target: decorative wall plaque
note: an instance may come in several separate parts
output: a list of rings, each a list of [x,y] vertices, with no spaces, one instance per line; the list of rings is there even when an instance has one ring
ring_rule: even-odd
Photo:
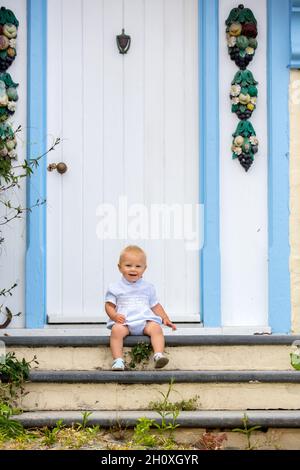
[[[258,92],[257,86],[258,82],[254,78],[251,72],[246,67],[253,60],[257,46],[257,22],[252,11],[241,4],[236,8],[232,9],[226,21],[226,32],[228,51],[231,58],[240,69],[235,75],[231,83],[230,95],[231,103],[231,111],[235,113],[240,121],[233,135],[232,150],[232,159],[238,159],[241,165],[247,172],[253,163],[254,159],[254,155],[258,150],[258,140],[254,129],[251,123],[247,121],[251,116],[253,112],[256,108]]]

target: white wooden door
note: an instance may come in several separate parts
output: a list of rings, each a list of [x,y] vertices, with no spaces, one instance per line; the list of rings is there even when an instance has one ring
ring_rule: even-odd
[[[48,155],[48,163],[65,161],[69,170],[62,176],[56,171],[47,172],[47,310],[49,323],[102,322],[106,321],[103,305],[104,294],[108,283],[120,278],[117,266],[119,251],[129,243],[139,244],[148,253],[148,269],[143,277],[156,285],[159,298],[173,320],[187,322],[200,320],[200,308],[199,249],[188,249],[185,239],[155,239],[146,228],[147,222],[143,218],[142,227],[145,233],[140,240],[126,233],[105,241],[99,237],[100,214],[104,203],[113,205],[119,215],[121,205],[127,204],[133,223],[139,203],[149,211],[153,204],[165,204],[169,209],[174,204],[197,204],[199,199],[198,104],[198,49],[197,0],[48,0],[48,136],[50,145],[57,136],[62,139],[61,145]],[[131,37],[131,47],[126,55],[120,55],[116,43],[116,35],[121,33],[122,26]],[[126,223],[119,220],[123,232]]]

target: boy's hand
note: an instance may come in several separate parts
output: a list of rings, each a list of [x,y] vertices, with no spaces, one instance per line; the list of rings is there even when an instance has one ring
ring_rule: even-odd
[[[164,319],[163,322],[163,324],[171,328],[175,331],[177,328],[175,324],[173,323],[168,319]]]
[[[121,324],[125,323],[126,319],[125,315],[118,313],[116,316],[115,321],[116,323],[120,323]]]

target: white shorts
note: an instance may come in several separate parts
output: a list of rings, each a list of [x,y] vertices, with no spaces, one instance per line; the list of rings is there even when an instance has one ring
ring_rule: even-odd
[[[123,326],[127,326],[131,335],[136,335],[141,336],[139,335],[144,335],[143,331],[146,326],[147,322],[152,321],[156,322],[160,325],[162,325],[162,321],[161,321],[160,317],[156,316],[156,318],[147,318],[140,320],[136,321],[132,321],[127,323],[122,324]],[[111,320],[109,320],[107,324],[107,329],[112,329],[112,328],[115,323]]]
[[[158,321],[151,319],[140,322],[134,322],[126,324],[124,325],[128,327],[130,335],[135,335],[139,336],[144,335],[144,328],[145,328],[148,321],[153,321],[159,324],[161,324],[162,323],[158,320],[156,320]]]

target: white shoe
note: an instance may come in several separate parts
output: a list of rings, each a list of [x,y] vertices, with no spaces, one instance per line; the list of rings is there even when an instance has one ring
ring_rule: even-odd
[[[155,368],[162,368],[166,365],[168,364],[169,360],[163,353],[156,353],[153,358],[154,360],[154,364]]]
[[[112,364],[112,370],[117,371],[123,371],[125,370],[125,366],[124,362],[122,358],[118,358],[114,360]]]

